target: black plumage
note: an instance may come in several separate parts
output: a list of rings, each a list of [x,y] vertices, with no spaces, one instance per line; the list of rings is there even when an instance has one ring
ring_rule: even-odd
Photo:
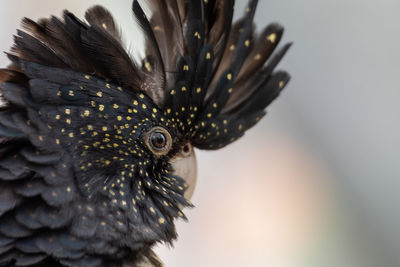
[[[174,225],[175,218],[187,219],[181,210],[191,205],[184,195],[188,187],[183,178],[176,175],[170,162],[187,143],[201,149],[213,150],[226,146],[239,138],[265,115],[264,109],[277,97],[289,80],[289,74],[274,69],[290,46],[290,43],[274,53],[283,33],[283,28],[275,23],[268,26],[261,34],[257,34],[253,22],[257,1],[251,0],[243,17],[232,26],[234,0],[192,0],[147,0],[152,16],[148,18],[137,0],[133,4],[133,12],[145,36],[147,50],[142,62],[135,62],[123,46],[121,34],[111,14],[104,7],[97,6],[88,10],[85,17],[88,24],[65,10],[62,19],[53,17],[35,22],[26,18],[22,21],[24,30],[18,30],[9,58],[11,63],[8,68],[0,70],[0,88],[5,104],[0,111],[0,266],[138,266],[143,263],[153,266],[162,266],[150,248],[157,242],[172,242],[177,236]]]

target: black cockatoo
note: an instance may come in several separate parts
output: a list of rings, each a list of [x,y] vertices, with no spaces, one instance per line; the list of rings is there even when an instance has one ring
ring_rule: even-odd
[[[274,53],[284,30],[278,23],[271,24],[257,34],[253,22],[257,1],[251,0],[242,18],[232,24],[234,0],[148,0],[150,19],[136,0],[133,4],[133,13],[145,36],[146,50],[141,64],[130,57],[122,43],[120,33],[113,18],[106,9],[97,5],[86,12],[86,23],[65,10],[62,19],[53,17],[35,22],[26,18],[22,21],[24,30],[18,30],[14,44],[8,56],[12,63],[9,67],[0,70],[1,92],[4,104],[0,112],[0,266],[162,266],[151,248],[157,242],[171,243],[176,237],[174,222],[176,218],[185,218],[182,209],[189,206],[196,178],[196,161],[193,148],[215,150],[234,142],[265,115],[264,109],[275,99],[288,82],[289,76],[286,72],[273,70],[291,45],[286,45]]]

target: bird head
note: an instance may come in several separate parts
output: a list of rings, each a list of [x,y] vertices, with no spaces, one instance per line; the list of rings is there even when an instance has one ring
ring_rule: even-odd
[[[24,31],[19,31],[9,57],[12,63],[8,68],[0,71],[1,89],[6,105],[0,112],[0,134],[3,144],[0,163],[0,179],[10,199],[0,207],[0,234],[11,240],[10,250],[25,253],[24,241],[33,246],[29,255],[32,262],[52,258],[66,265],[79,266],[85,262],[104,265],[128,258],[151,257],[144,253],[156,242],[170,242],[177,237],[173,220],[186,217],[181,209],[191,206],[190,201],[196,182],[197,165],[194,149],[216,150],[236,141],[265,115],[264,109],[276,98],[289,80],[289,74],[274,69],[288,49],[290,44],[273,53],[281,38],[284,29],[278,24],[271,24],[260,34],[255,34],[253,20],[257,1],[251,1],[242,19],[232,25],[234,1],[155,1],[148,1],[153,15],[149,20],[138,2],[134,0],[133,11],[146,39],[146,51],[141,64],[132,59],[123,47],[119,31],[110,13],[99,5],[90,9],[86,13],[87,24],[65,10],[62,20],[54,17],[36,22],[25,18],[23,22]],[[25,230],[13,235],[16,228]]]

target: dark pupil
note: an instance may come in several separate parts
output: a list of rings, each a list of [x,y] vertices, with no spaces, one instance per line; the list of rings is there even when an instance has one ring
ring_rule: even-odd
[[[163,148],[166,144],[166,138],[164,134],[160,132],[156,132],[152,134],[150,138],[151,143],[154,147],[159,149]]]

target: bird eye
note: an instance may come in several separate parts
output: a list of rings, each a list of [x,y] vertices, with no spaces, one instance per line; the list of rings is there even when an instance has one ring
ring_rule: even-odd
[[[150,142],[153,147],[153,148],[158,149],[163,149],[167,143],[167,142],[166,138],[164,134],[160,132],[155,132],[150,135]]]
[[[158,156],[166,155],[169,151],[171,149],[172,143],[172,138],[168,131],[165,129],[161,127],[155,127],[152,129],[146,134],[145,141],[146,144],[153,153]]]

